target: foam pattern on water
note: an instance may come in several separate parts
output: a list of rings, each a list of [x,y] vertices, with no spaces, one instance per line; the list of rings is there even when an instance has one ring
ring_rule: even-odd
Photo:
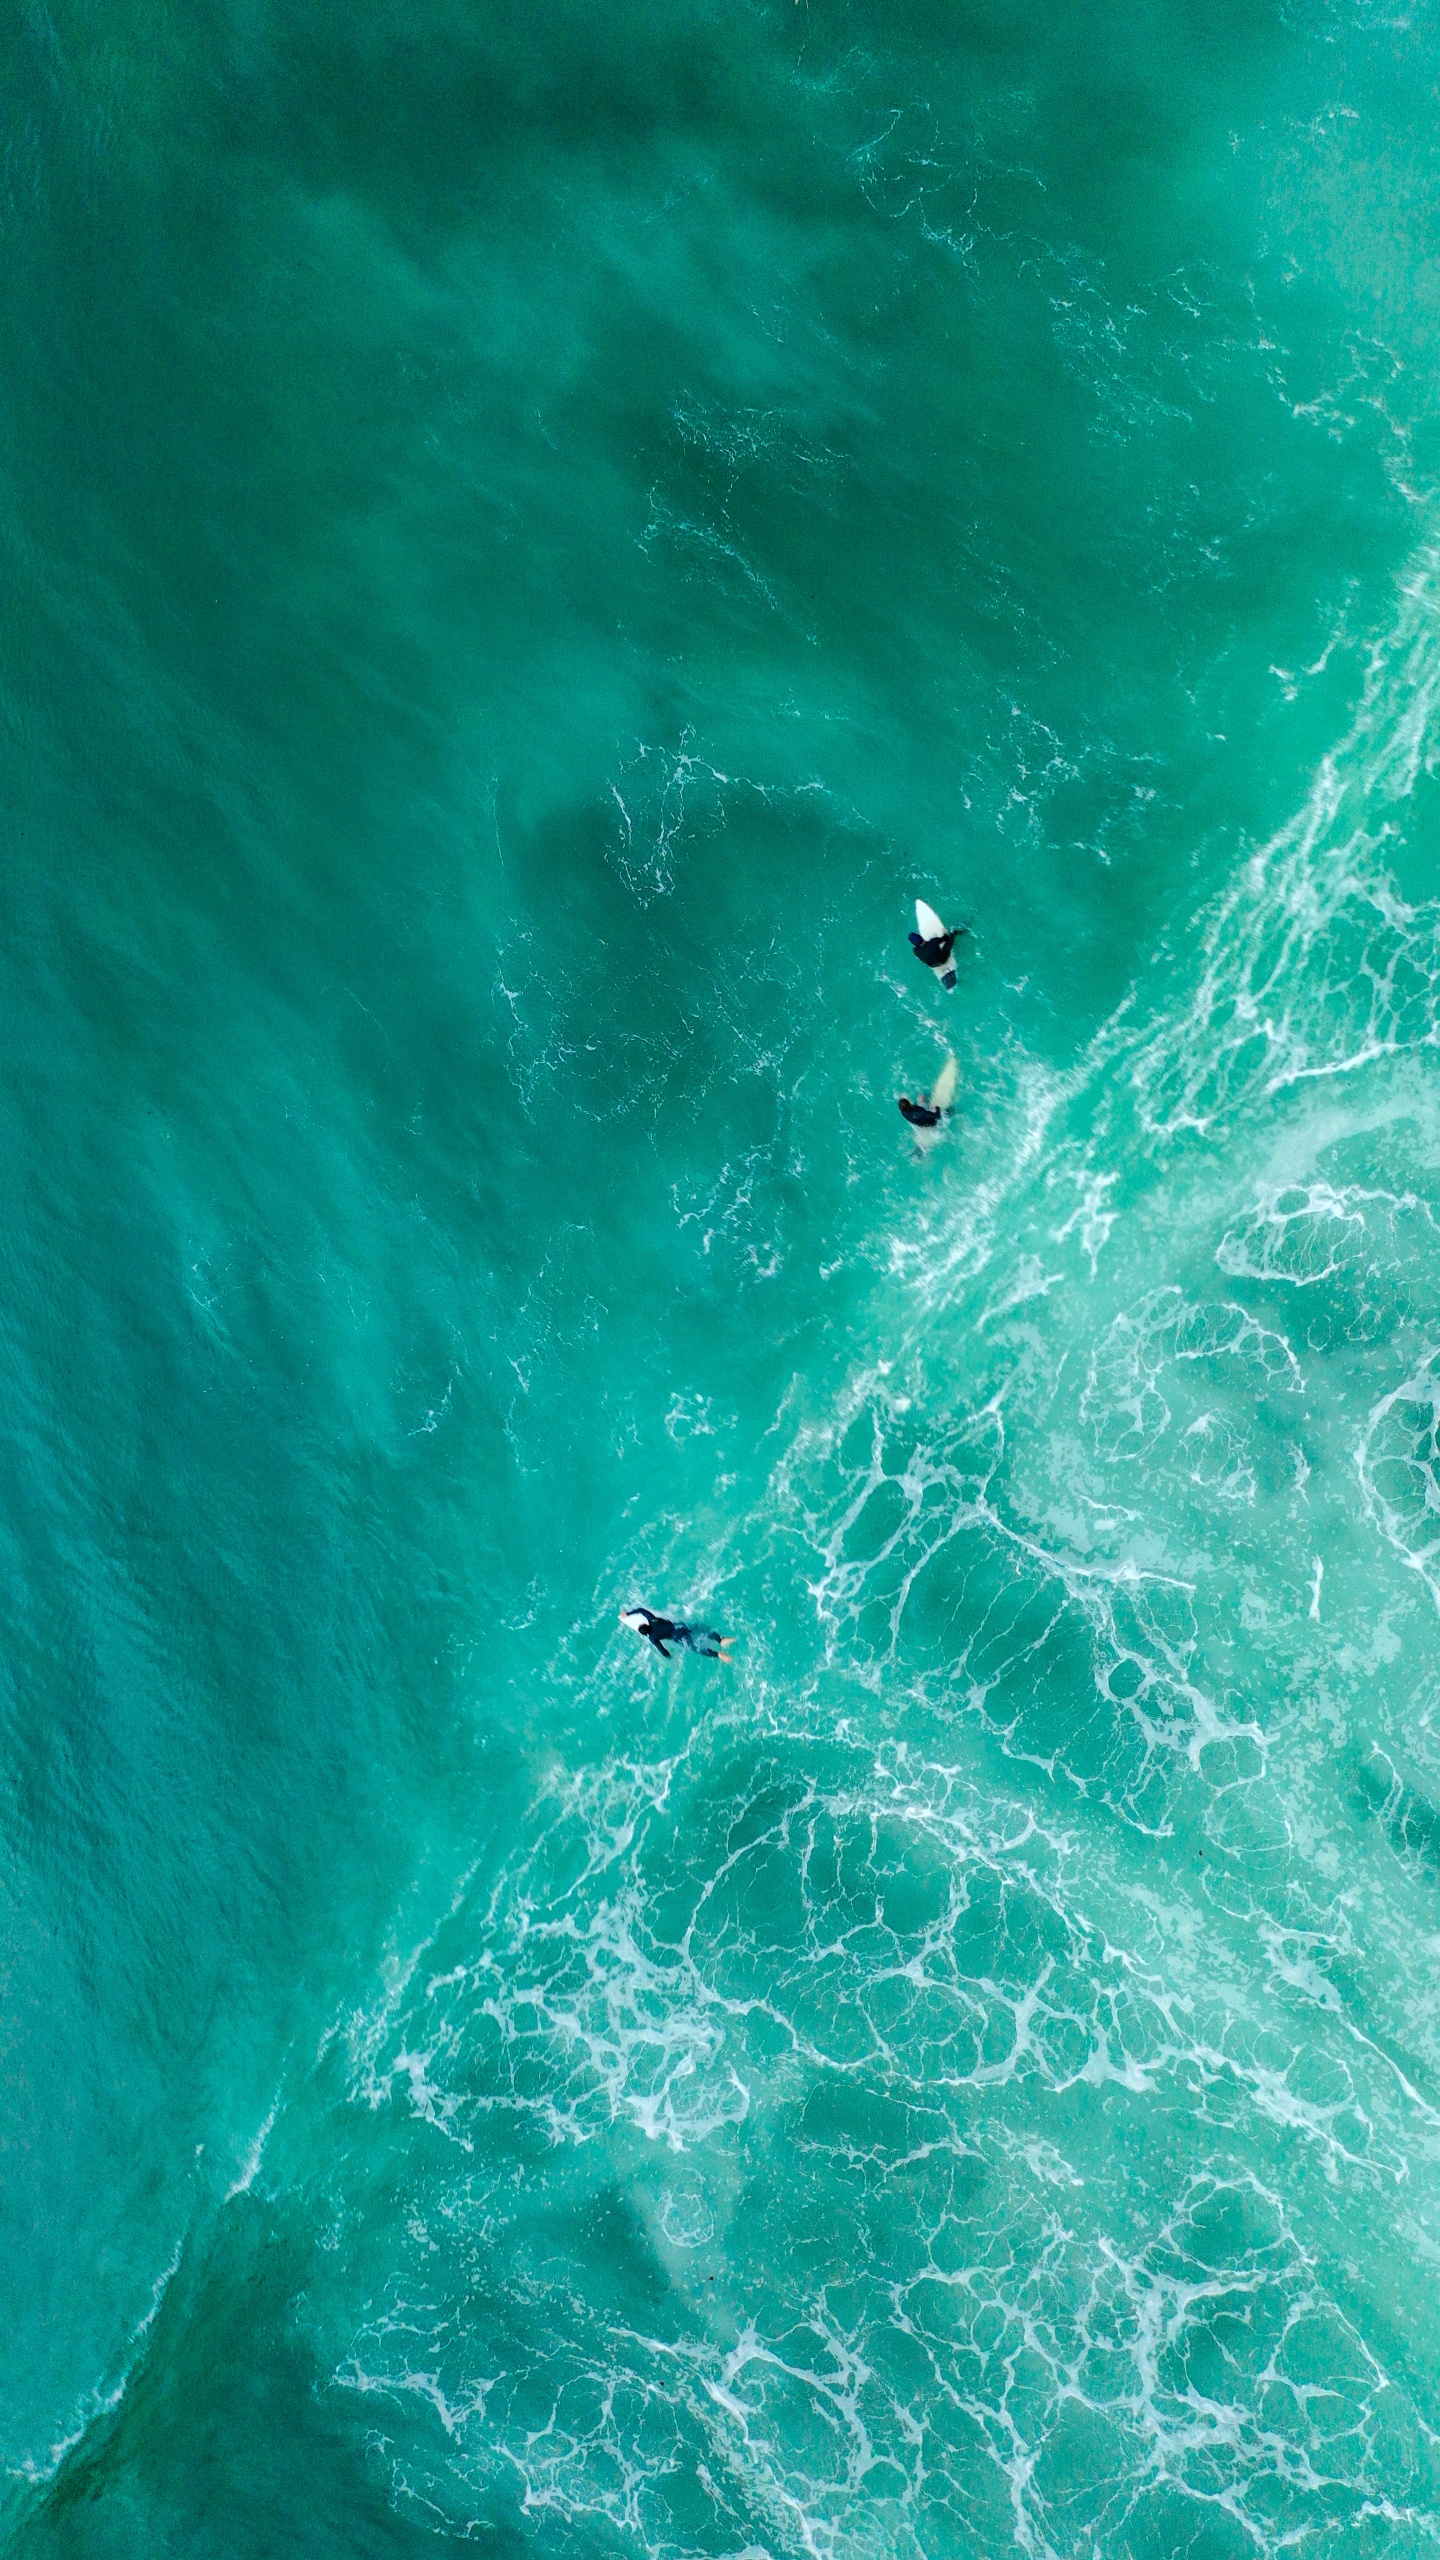
[[[653,2551],[692,2549],[671,2513],[677,2474],[701,2483],[764,2548],[932,2550],[946,2530],[1013,2531],[1020,2548],[1061,2551],[1148,2514],[1215,2503],[1260,2547],[1309,2518],[1364,2535],[1386,2513],[1421,2548],[1433,2442],[1405,2392],[1327,2288],[1285,2205],[1283,2165],[1297,2136],[1329,2177],[1403,2181],[1407,2103],[1384,2059],[1285,2032],[1220,1949],[1176,1946],[1179,1909],[1153,1912],[1143,1944],[1127,1950],[1097,1925],[1081,1842],[897,1745],[829,1792],[808,1784],[795,1748],[725,1784],[728,1752],[653,1772],[617,1765],[564,1792],[542,1846],[484,1913],[459,1913],[381,2046],[360,2060],[356,2098],[418,2116],[437,2146],[412,2162],[413,2253],[337,2371],[349,2389],[430,2403],[444,2435],[400,2457],[402,2486],[447,2508],[509,2465],[527,2510],[612,2525]],[[582,2301],[527,2234],[547,2157],[594,2144],[628,2200],[619,2224],[649,2320]],[[1133,2191],[1088,2118],[1106,2089],[1145,2107],[1151,2174]],[[499,2109],[521,2128],[508,2179],[453,2166]],[[437,2229],[464,2249],[474,2293],[464,2319],[426,2284]],[[1197,2117],[1207,2127],[1205,2173],[1182,2165]],[[1083,2442],[1084,2492],[1069,2475]]]
[[[844,1383],[821,1410],[782,1406],[764,1492],[688,1571],[748,1632],[744,1683],[673,1742],[552,1772],[520,1850],[348,2032],[346,2103],[359,2179],[376,2145],[402,2162],[408,2225],[332,2357],[336,2386],[365,2397],[398,2496],[450,2525],[509,2510],[575,2551],[946,2555],[954,2550],[1422,2553],[1440,2540],[1440,2444],[1427,2289],[1440,2241],[1440,2041],[1415,1945],[1437,1931],[1440,1765],[1426,1680],[1440,1583],[1434,1108],[1416,1070],[1437,1040],[1436,914],[1399,897],[1384,852],[1428,763],[1440,654],[1428,554],[1369,670],[1356,721],[1295,820],[1249,861],[1202,931],[1198,990],[1145,1016],[1129,1005],[1068,1083],[1008,1052],[968,1132],[966,1173],[932,1192],[893,1252]],[[1392,2299],[1370,2299],[1364,2264],[1392,2268]]]

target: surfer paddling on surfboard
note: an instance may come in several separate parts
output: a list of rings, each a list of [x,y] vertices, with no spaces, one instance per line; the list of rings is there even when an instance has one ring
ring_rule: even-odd
[[[910,932],[908,938],[917,956],[947,990],[955,988],[958,974],[951,958],[955,943],[969,932],[969,927],[945,928],[938,914],[922,900],[916,899],[915,910],[918,930]]]
[[[933,1146],[952,1107],[958,1078],[958,1069],[954,1054],[949,1053],[928,1098],[915,1100],[903,1095],[898,1098],[898,1109],[915,1134],[915,1154],[922,1157]]]
[[[728,1647],[734,1640],[714,1630],[671,1621],[636,1604],[619,1613],[622,1622],[649,1641],[662,1656],[668,1660],[670,1644],[722,1662],[729,1662]]]

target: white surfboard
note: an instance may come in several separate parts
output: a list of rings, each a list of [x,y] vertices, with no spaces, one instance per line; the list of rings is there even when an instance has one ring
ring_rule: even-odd
[[[930,1107],[948,1115],[952,1107],[958,1081],[958,1067],[954,1053],[948,1053],[928,1098]],[[913,1130],[916,1155],[924,1157],[943,1133],[943,1122],[932,1128],[918,1128]]]

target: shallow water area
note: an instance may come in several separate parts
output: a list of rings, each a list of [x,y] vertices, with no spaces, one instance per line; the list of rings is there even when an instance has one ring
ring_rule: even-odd
[[[1440,2541],[1440,2067],[1431,1984],[1440,1943],[1440,958],[1440,493],[1433,252],[1435,23],[1356,4],[1027,11],[847,0],[501,14],[478,0],[36,2],[0,35],[7,113],[0,313],[0,749],[4,767],[4,1587],[1,2537],[30,2560],[487,2548],[584,2560],[1420,2555]],[[735,1631],[734,1669],[644,1652],[616,1618],[634,1600]],[[904,941],[917,894],[974,926],[945,997]],[[930,1085],[954,1047],[957,1113],[920,1163],[893,1100]]]

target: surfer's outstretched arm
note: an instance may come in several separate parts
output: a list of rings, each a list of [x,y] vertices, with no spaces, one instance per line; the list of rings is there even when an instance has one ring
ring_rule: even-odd
[[[694,1627],[682,1622],[674,1622],[635,1604],[620,1613],[622,1622],[644,1637],[665,1660],[671,1659],[670,1647],[674,1645],[709,1658],[729,1661],[728,1647],[732,1639],[711,1628]]]
[[[682,1633],[673,1623],[637,1603],[619,1613],[622,1622],[649,1641],[666,1660],[670,1659],[665,1639],[673,1639]]]

